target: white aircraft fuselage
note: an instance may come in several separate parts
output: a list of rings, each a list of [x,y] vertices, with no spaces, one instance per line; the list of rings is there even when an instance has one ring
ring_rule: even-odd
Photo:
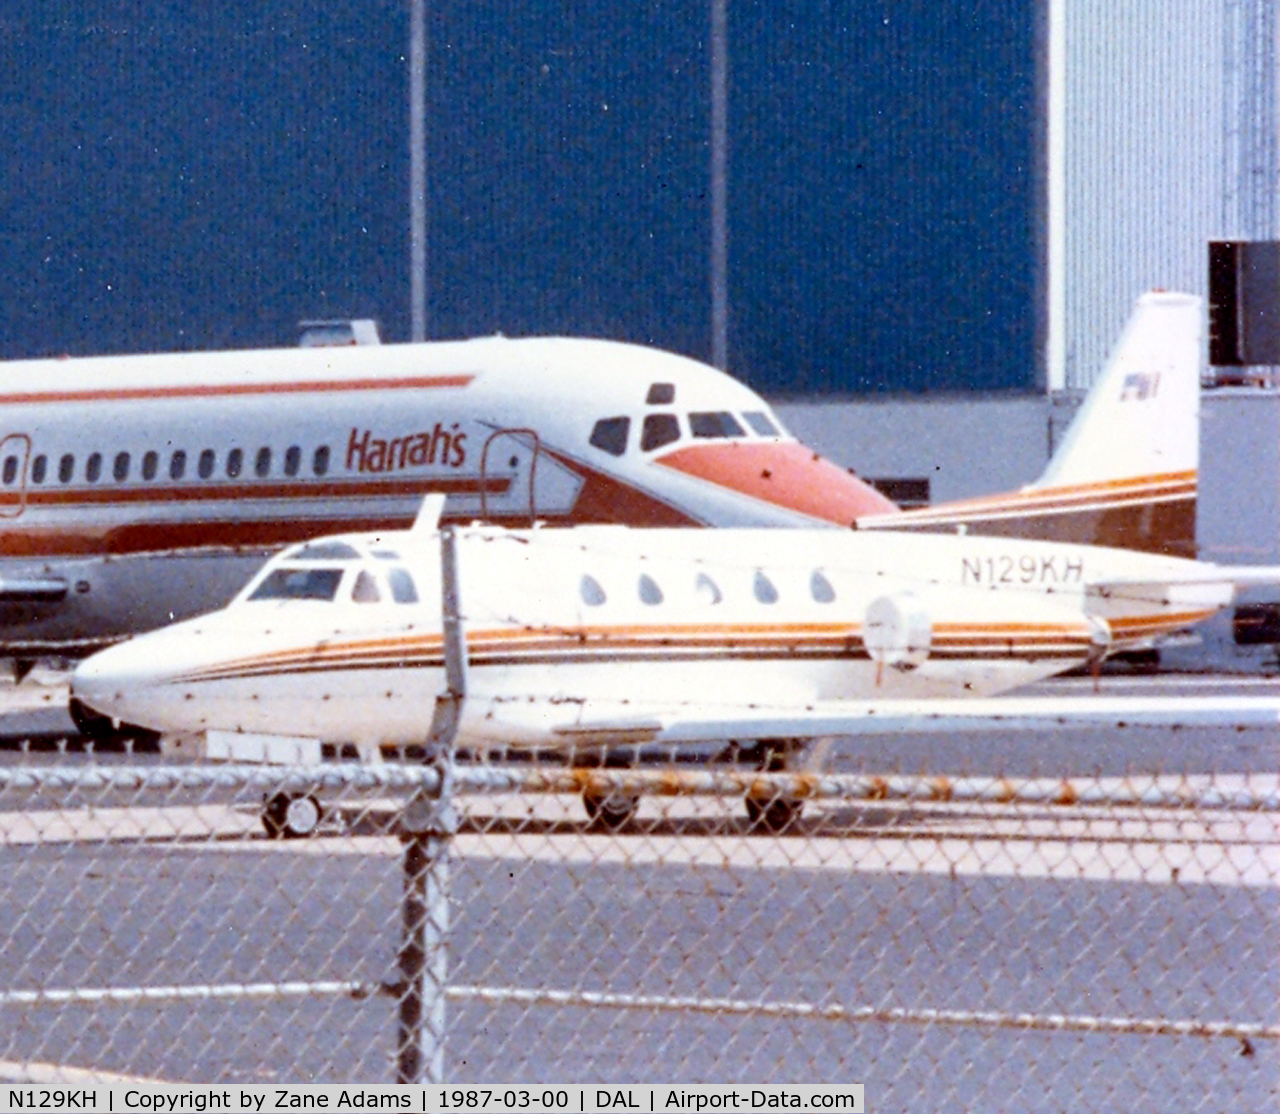
[[[730,529],[707,531],[605,527],[521,530],[469,527],[456,531],[457,576],[469,674],[459,744],[567,747],[681,737],[680,722],[708,737],[739,737],[734,728],[799,735],[796,718],[860,702],[990,696],[1066,670],[1203,619],[1231,600],[1232,584],[1211,566],[1179,558],[1081,545],[980,537],[823,530]],[[74,699],[106,716],[174,735],[221,731],[309,737],[366,747],[423,742],[436,698],[445,690],[440,538],[427,530],[331,537],[278,554],[227,608],[115,646],[82,663],[72,681]]]

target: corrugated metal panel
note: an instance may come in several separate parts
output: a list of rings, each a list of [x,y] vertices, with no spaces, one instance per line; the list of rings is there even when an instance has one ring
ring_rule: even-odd
[[[1050,0],[1063,41],[1054,57],[1061,66],[1059,136],[1060,236],[1050,249],[1051,332],[1061,331],[1060,347],[1050,347],[1050,386],[1085,389],[1097,375],[1135,297],[1152,286],[1207,293],[1206,241],[1213,238],[1274,238],[1277,224],[1276,0],[1154,0],[1117,5],[1111,0]],[[1052,303],[1054,283],[1061,283],[1057,304]]]
[[[1086,388],[1099,372],[1136,296],[1152,286],[1206,292],[1205,241],[1220,232],[1224,145],[1223,138],[1224,0],[1161,0],[1157,3],[1115,4],[1113,0],[1070,0],[1065,7],[1064,234],[1063,282],[1064,344],[1060,382],[1070,388]]]

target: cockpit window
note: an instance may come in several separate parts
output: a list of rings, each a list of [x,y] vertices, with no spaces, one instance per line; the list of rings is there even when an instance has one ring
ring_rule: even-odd
[[[669,405],[673,403],[675,398],[675,385],[671,383],[651,383],[645,400],[647,405]]]
[[[695,412],[689,414],[690,431],[694,438],[723,438],[743,436],[745,431],[733,415],[727,412]]]
[[[680,439],[680,429],[677,417],[669,413],[648,414],[643,422],[640,446],[642,451],[650,451]]]
[[[362,569],[357,576],[352,589],[351,597],[353,602],[366,603],[375,603],[380,602],[381,596],[376,580],[370,572]]]
[[[772,437],[781,436],[780,431],[767,414],[761,411],[749,411],[743,413],[743,417],[755,433],[761,436]]]
[[[334,600],[343,574],[342,568],[301,568],[284,566],[273,569],[250,595],[249,600]]]
[[[595,425],[589,439],[590,444],[612,455],[619,456],[625,454],[629,429],[630,419],[626,417],[614,417],[599,420]]]
[[[289,553],[290,558],[296,560],[348,560],[360,558],[360,553],[350,545],[340,542],[317,542],[308,543]]]
[[[396,603],[407,604],[418,603],[418,596],[414,582],[410,574],[406,569],[399,567],[393,567],[388,572],[388,579],[391,589],[393,598]]]

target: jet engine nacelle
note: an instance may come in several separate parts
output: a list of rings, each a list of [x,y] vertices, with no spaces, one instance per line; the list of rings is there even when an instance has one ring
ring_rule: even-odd
[[[908,590],[894,594],[878,597],[868,605],[863,622],[863,637],[864,645],[871,659],[879,665],[886,666],[905,672],[913,670],[925,662],[929,655],[932,639],[932,623],[930,615],[922,600]]]

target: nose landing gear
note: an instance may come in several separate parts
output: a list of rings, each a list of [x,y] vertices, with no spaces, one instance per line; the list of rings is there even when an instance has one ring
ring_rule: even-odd
[[[324,814],[321,806],[314,796],[281,792],[272,796],[266,801],[262,815],[263,828],[271,838],[303,838],[313,833],[319,826]]]

